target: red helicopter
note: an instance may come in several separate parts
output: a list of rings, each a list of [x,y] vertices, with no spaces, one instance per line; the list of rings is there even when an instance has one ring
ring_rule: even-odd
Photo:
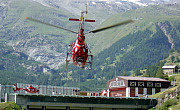
[[[31,20],[32,21],[41,23],[47,25],[57,28],[65,30],[70,32],[78,34],[77,35],[77,40],[68,46],[70,46],[71,47],[68,53],[67,52],[66,63],[66,68],[67,70],[68,63],[71,62],[76,66],[78,66],[84,68],[86,64],[90,64],[91,66],[90,70],[91,68],[92,70],[92,67],[93,55],[88,54],[91,53],[90,49],[88,48],[86,43],[85,43],[84,26],[84,22],[95,22],[95,20],[89,20],[84,18],[84,14],[87,14],[87,4],[86,6],[86,11],[81,11],[81,15],[80,19],[69,18],[69,21],[77,21],[81,22],[79,24],[79,32],[77,32],[67,29],[57,26],[47,23],[41,21],[28,17],[26,17],[27,20]],[[90,31],[88,32],[90,33],[94,33],[98,32],[111,28],[122,25],[132,22],[134,22],[134,21],[130,19],[131,20],[127,20],[119,23],[117,24],[116,24],[101,28]]]
[[[13,89],[16,93],[16,91],[24,90],[29,93],[39,93],[39,90],[38,90],[31,85],[29,87],[25,88],[18,88],[14,83]]]

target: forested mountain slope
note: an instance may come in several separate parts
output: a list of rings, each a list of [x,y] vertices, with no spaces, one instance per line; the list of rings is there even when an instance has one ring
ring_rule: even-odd
[[[139,31],[143,31],[147,29],[147,28],[154,33],[156,32],[156,26],[157,24],[168,38],[169,42],[171,43],[170,39],[174,39],[172,43],[176,42],[176,45],[174,46],[179,46],[179,45],[176,41],[177,38],[170,38],[173,37],[177,37],[176,35],[179,31],[178,32],[179,26],[179,22],[178,22],[180,14],[179,4],[169,4],[167,5],[154,5],[146,7],[138,8],[140,9],[126,11],[126,13],[120,13],[110,17],[110,18],[103,22],[99,27],[107,26],[122,21],[129,19],[132,19],[136,22],[134,23],[128,24],[123,26],[119,26],[118,28],[109,29],[109,30],[98,33],[94,35],[95,37],[96,38],[92,38],[92,37],[88,39],[89,41],[93,42],[92,51],[94,51],[96,55],[96,53],[98,53],[104,49],[111,46],[111,45],[119,40],[124,37],[130,34],[133,34]]]
[[[95,88],[102,88],[106,87],[106,81],[114,77],[114,75],[122,75],[122,73],[129,75],[137,69],[141,69],[156,63],[168,56],[170,49],[176,49],[180,47],[180,7],[178,4],[156,5],[146,7],[142,7],[136,10],[129,10],[124,13],[119,13],[110,17],[99,26],[97,28],[113,24],[129,19],[133,19],[136,23],[133,23],[114,28],[95,34],[87,34],[86,41],[94,55],[93,67],[92,71],[86,70],[81,70],[81,68],[75,67],[70,65],[67,70],[64,65],[58,66],[65,60],[67,49],[67,45],[75,39],[76,35],[57,29],[29,21],[23,20],[28,16],[34,18],[53,24],[76,31],[79,23],[72,22],[68,22],[68,17],[73,17],[77,18],[80,16],[76,16],[66,10],[61,10],[61,8],[50,7],[39,4],[30,0],[3,0],[0,5],[0,40],[1,44],[0,46],[1,52],[0,61],[1,59],[0,68],[0,73],[3,77],[0,78],[0,83],[5,84],[5,83],[12,84],[18,82],[42,84],[48,85],[75,86],[80,85],[83,90],[95,90]],[[59,66],[60,69],[42,73],[42,68],[54,68]],[[87,24],[85,29],[90,30],[94,29],[93,25]]]
[[[43,67],[47,67],[46,66],[38,62],[36,62],[32,60],[28,60],[28,56],[23,53],[15,51],[12,47],[5,45],[7,44],[1,43],[0,44],[0,78],[0,83],[3,84],[13,84],[22,82],[29,83],[36,82],[38,78],[41,74]]]
[[[79,26],[78,22],[70,22],[68,21],[69,17],[75,18],[79,18],[79,16],[75,16],[70,12],[65,10],[59,9],[52,7],[45,6],[36,2],[32,0],[4,0],[0,2],[0,15],[1,13],[0,22],[0,37],[1,41],[7,42],[7,44],[11,46],[15,49],[23,53],[24,53],[32,58],[36,61],[40,61],[40,62],[48,64],[51,68],[55,68],[57,67],[64,62],[67,50],[67,45],[76,39],[76,34],[74,34],[58,29],[38,23],[30,21],[25,20],[26,17],[30,17],[58,26],[76,31],[78,31],[78,26]],[[92,25],[86,24],[89,30],[93,29]]]
[[[116,29],[109,30],[109,32],[104,32],[105,35],[111,34],[111,38],[110,36],[98,36],[102,39],[103,37],[110,39],[111,42],[106,44],[107,45],[116,40],[116,42],[109,47],[98,54],[95,59],[94,66],[96,68],[100,67],[100,71],[104,71],[103,74],[106,73],[113,73],[115,70],[121,73],[124,71],[131,71],[136,69],[137,68],[144,68],[148,66],[158,62],[164,58],[168,56],[169,53],[172,48],[176,50],[176,49],[180,47],[179,43],[180,41],[180,30],[179,32],[180,24],[180,10],[179,5],[166,5],[158,6],[154,5],[156,6],[150,6],[145,8],[141,8],[136,10],[135,23],[124,27],[123,26]],[[116,15],[115,18],[110,18],[110,21],[116,21],[116,19],[126,17],[128,14],[129,16],[135,11],[129,11],[129,12],[122,14]],[[124,33],[119,34],[120,31],[126,29],[126,31],[123,31]],[[129,31],[128,35],[126,32],[128,32]],[[106,42],[108,41],[103,41]]]
[[[95,56],[93,64],[93,69],[92,73],[87,71],[83,72],[83,74],[85,79],[91,78],[94,80],[88,80],[91,83],[95,82],[95,78],[100,82],[95,84],[103,84],[105,85],[104,81],[110,80],[112,78],[116,75],[130,75],[135,72],[136,69],[144,69],[151,65],[158,63],[161,60],[169,56],[170,50],[172,49],[176,50],[176,49],[180,48],[179,41],[180,43],[180,29],[179,31],[180,25],[180,6],[175,4],[176,5],[157,5],[141,8],[134,11],[132,10],[122,14],[118,14],[110,18],[102,24],[103,26],[117,21],[117,19],[125,19],[132,15],[132,13],[136,12],[136,17],[134,14],[134,18],[135,24],[128,24],[124,26],[121,26],[118,28],[111,29],[100,33],[95,37],[102,43],[97,43],[95,39],[92,39],[92,42],[94,42],[94,49],[96,48],[99,53]],[[77,75],[82,72],[78,71],[73,71],[73,74]],[[84,83],[87,84],[87,79]],[[91,87],[93,89],[93,83]],[[106,46],[107,48],[103,50]]]

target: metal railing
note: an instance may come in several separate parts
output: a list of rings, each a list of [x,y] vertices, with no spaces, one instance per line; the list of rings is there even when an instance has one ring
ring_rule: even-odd
[[[17,88],[27,88],[31,85],[38,90],[40,91],[37,93],[28,93],[27,91],[23,90],[21,90],[14,92],[13,87],[13,85],[0,85],[0,98],[2,101],[6,101],[5,100],[6,93],[8,95],[12,93],[28,94],[47,95],[51,96],[56,95],[80,95],[80,88],[78,87],[65,87],[59,86],[43,85],[27,84],[21,83],[17,83]]]

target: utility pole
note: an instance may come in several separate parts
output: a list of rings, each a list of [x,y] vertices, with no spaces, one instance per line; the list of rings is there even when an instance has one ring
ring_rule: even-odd
[[[1,102],[1,83],[0,85],[0,104]]]
[[[116,67],[115,69],[116,65],[114,63],[115,75],[116,78]]]
[[[79,89],[80,87],[80,73],[79,75]]]

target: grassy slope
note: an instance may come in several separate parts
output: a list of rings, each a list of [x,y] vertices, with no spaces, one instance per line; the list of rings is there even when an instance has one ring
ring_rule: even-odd
[[[70,13],[65,11],[53,9],[53,8],[42,6],[44,5],[39,4],[36,2],[29,1],[25,0],[21,1],[17,0],[10,4],[11,9],[8,11],[8,15],[11,15],[11,13],[16,14],[14,15],[19,17],[18,18],[16,22],[12,25],[21,25],[21,23],[25,22],[25,27],[33,26],[37,27],[35,31],[31,32],[31,35],[38,34],[36,33],[41,33],[45,35],[49,34],[53,34],[65,36],[67,35],[67,32],[65,32],[61,30],[55,28],[49,27],[51,26],[42,25],[42,24],[29,21],[28,22],[26,21],[25,20],[26,17],[32,17],[40,20],[46,22],[51,23],[55,25],[63,26],[63,27],[67,28],[67,25],[69,25],[68,18],[69,16],[73,16]],[[13,26],[9,26],[10,28]],[[69,42],[67,41],[65,40],[65,42]],[[61,39],[60,37],[59,39]]]
[[[165,98],[165,95],[171,93],[178,87],[180,86],[175,86],[177,87],[174,87],[162,92],[160,92],[156,94],[149,96],[151,98]],[[176,110],[178,110],[180,106],[180,101],[179,98],[177,104],[169,107],[169,109]],[[179,75],[180,77],[180,74]]]
[[[162,92],[160,92],[156,94],[149,96],[151,98],[156,98],[165,97],[165,94],[171,93],[172,92],[178,87],[180,86],[175,86],[177,87],[174,87]]]
[[[124,25],[117,28],[110,29],[100,33],[87,35],[86,41],[90,46],[92,51],[95,55],[102,51],[104,49],[111,46],[114,43],[120,39],[124,37],[130,33],[136,32],[139,30],[143,30],[147,28],[147,27],[151,29],[152,31],[156,31],[155,28],[154,23],[158,21],[163,21],[164,19],[162,18],[168,19],[175,20],[178,18],[173,14],[174,8],[170,8],[167,12],[162,11],[169,7],[151,6],[147,8],[141,8],[137,10],[130,10],[125,13],[123,13],[117,14],[111,17],[99,26],[97,27],[101,27],[117,23],[118,22],[123,21],[127,19],[134,19],[135,23]],[[23,2],[17,2],[20,0],[16,0],[12,5],[11,8],[8,13],[11,14],[15,12],[16,17],[18,15],[19,19],[13,24],[17,25],[23,22],[24,22],[24,18],[28,16],[33,17],[46,22],[52,22],[52,24],[57,24],[60,26],[71,29],[76,31],[78,26],[78,23],[70,22],[68,22],[68,17],[74,17],[73,15],[68,12],[47,7],[44,6],[35,2],[32,2],[23,0]],[[28,24],[26,21],[25,23],[27,27],[31,26],[35,26],[37,27],[31,34],[41,33],[44,35],[50,34],[54,34],[63,36],[67,36],[62,38],[57,38],[62,40],[66,43],[70,43],[71,41],[75,40],[74,34],[70,34],[61,30],[60,30],[36,23],[30,22],[28,20]],[[51,39],[56,39],[49,36],[47,36]],[[86,28],[91,28],[88,24]],[[9,28],[12,27],[10,24]],[[174,16],[171,16],[171,12],[172,14]],[[56,14],[51,14],[54,13]],[[168,16],[169,18],[166,17]]]
[[[0,110],[22,110],[19,108],[21,107],[17,105],[13,102],[10,102],[6,103],[0,103]]]
[[[78,31],[79,26],[79,22],[69,22],[68,18],[78,18],[81,16],[74,16],[73,13],[69,12],[65,10],[55,9],[57,8],[44,6],[43,5],[33,1],[25,0],[12,0],[7,7],[8,7],[7,15],[2,25],[3,27],[3,24],[7,24],[5,27],[7,28],[5,29],[20,30],[16,27],[20,27],[20,28],[24,33],[28,30],[23,30],[26,28],[29,30],[28,34],[33,36],[34,35],[38,34],[37,33],[41,34],[46,35],[48,36],[50,40],[57,40],[55,39],[61,40],[65,43],[68,44],[75,40],[76,39],[76,35],[72,33],[62,30],[48,26],[38,23],[30,21],[26,21],[25,18],[27,17],[31,17],[48,23],[52,24],[72,30],[77,31]],[[55,38],[50,35],[50,34],[59,35],[63,37]],[[88,29],[93,27],[88,24],[86,25],[87,30]],[[29,29],[30,26],[36,28],[33,30]]]
[[[178,60],[176,58],[178,57],[180,60],[180,53],[176,52],[173,52],[169,57],[163,60],[164,61],[166,61],[165,65],[179,65],[180,67],[180,62],[175,61]],[[175,58],[174,62],[172,62],[171,57],[174,56]]]
[[[98,53],[104,49],[109,47],[114,43],[124,37],[130,33],[134,33],[140,30],[141,31],[142,31],[147,28],[151,30],[155,33],[156,31],[155,25],[154,24],[158,22],[171,21],[177,21],[180,17],[179,18],[180,12],[177,4],[173,9],[172,6],[151,6],[142,8],[135,10],[130,10],[125,13],[123,13],[117,14],[111,17],[100,25],[99,27],[107,26],[119,22],[129,19],[132,19],[136,22],[134,23],[133,23],[121,26],[101,32],[98,33],[94,35],[93,40],[91,36],[89,43],[90,41],[91,45],[93,45],[92,49],[93,53],[97,54]],[[173,24],[175,25],[174,22]],[[103,39],[105,40],[100,40]]]

